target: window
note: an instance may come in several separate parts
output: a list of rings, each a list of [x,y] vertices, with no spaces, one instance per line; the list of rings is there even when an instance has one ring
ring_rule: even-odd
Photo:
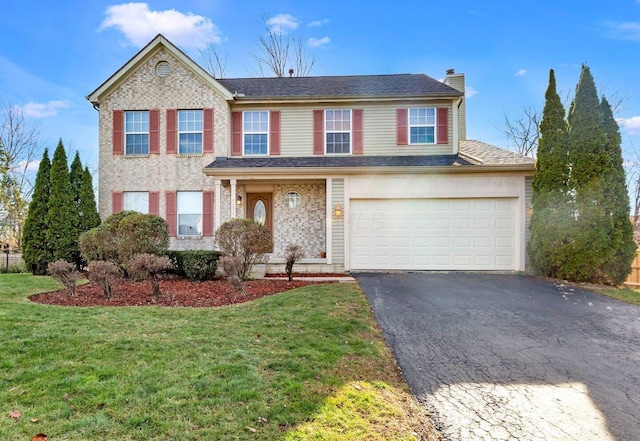
[[[125,142],[126,146],[125,150],[125,154],[130,155],[145,155],[149,154],[149,111],[127,111],[125,114]]]
[[[202,192],[196,191],[177,192],[178,236],[202,236],[202,225],[203,199]]]
[[[203,114],[202,110],[182,110],[178,112],[178,129],[179,151],[180,154],[202,154],[203,136]]]
[[[269,116],[269,111],[248,111],[243,113],[243,128],[244,150],[244,155],[268,155],[268,140],[269,126],[268,122]]]
[[[436,108],[414,108],[409,110],[409,124],[410,144],[420,144],[435,143],[436,112]]]
[[[351,151],[351,110],[325,110],[325,128],[326,154],[349,154]]]
[[[143,214],[149,214],[149,192],[123,192],[123,210],[130,210],[139,212]]]
[[[301,201],[301,197],[300,194],[294,191],[290,191],[285,194],[284,199],[285,206],[289,208],[296,208],[300,205]]]

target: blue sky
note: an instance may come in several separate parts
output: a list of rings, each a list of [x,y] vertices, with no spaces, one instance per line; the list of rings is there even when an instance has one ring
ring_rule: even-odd
[[[199,63],[199,49],[211,43],[228,56],[227,77],[256,76],[257,67],[252,55],[258,52],[256,41],[264,30],[263,15],[270,18],[286,32],[295,32],[316,55],[315,75],[423,73],[441,80],[449,67],[466,74],[468,137],[507,148],[507,139],[502,133],[505,112],[516,119],[525,107],[543,108],[550,67],[555,70],[560,95],[569,101],[579,77],[581,63],[589,64],[600,94],[625,98],[618,112],[626,158],[633,159],[640,142],[640,0],[581,1],[563,0],[534,2],[474,1],[438,2],[429,0],[389,1],[372,0],[305,2],[298,1],[214,0],[150,1],[143,3],[126,3],[114,1],[70,0],[60,2],[25,0],[4,2],[0,19],[0,103],[22,107],[26,115],[39,121],[47,144],[52,150],[60,137],[70,150],[79,150],[83,161],[93,169],[97,168],[98,114],[85,98],[158,33],[162,33]]]

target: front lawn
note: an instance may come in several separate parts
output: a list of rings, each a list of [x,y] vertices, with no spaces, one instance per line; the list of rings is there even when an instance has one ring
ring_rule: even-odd
[[[640,290],[627,287],[615,287],[596,286],[588,288],[600,294],[628,303],[640,306]]]
[[[383,341],[365,298],[356,285],[314,285],[236,305],[214,308],[123,307],[62,307],[30,303],[27,295],[57,287],[50,279],[21,275],[0,275],[0,439],[14,440],[29,439],[38,432],[49,434],[49,440],[263,440],[438,439],[426,415],[409,394]]]

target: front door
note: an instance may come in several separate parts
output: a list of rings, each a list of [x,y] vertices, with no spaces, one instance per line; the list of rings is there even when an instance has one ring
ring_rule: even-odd
[[[272,232],[272,193],[247,193],[247,210],[246,217],[254,220],[266,226]]]

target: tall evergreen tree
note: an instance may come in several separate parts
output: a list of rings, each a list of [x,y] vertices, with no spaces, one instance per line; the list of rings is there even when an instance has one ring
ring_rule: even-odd
[[[605,201],[609,206],[608,211],[613,219],[613,233],[611,239],[611,256],[607,261],[603,270],[612,283],[617,284],[622,283],[630,272],[632,262],[635,256],[637,247],[633,235],[633,226],[629,218],[630,206],[622,155],[621,138],[618,125],[615,119],[610,105],[606,98],[602,97],[600,104],[602,110],[604,127],[607,137],[606,151],[609,158],[609,170],[605,172],[606,186]]]
[[[540,127],[541,135],[538,148],[536,167],[537,171],[532,183],[533,191],[532,204],[533,212],[530,225],[531,237],[528,250],[531,262],[537,272],[553,278],[564,262],[563,248],[569,240],[568,233],[571,222],[571,206],[568,188],[569,174],[569,162],[567,138],[567,124],[565,120],[565,110],[556,89],[555,72],[551,69],[549,75],[549,83],[545,96],[545,105]]]
[[[91,173],[87,167],[84,167],[83,175],[80,193],[80,203],[78,204],[81,222],[80,221],[81,228],[81,232],[87,231],[100,225],[101,221],[97,208]]]
[[[50,174],[51,164],[48,155],[48,150],[45,149],[39,165],[31,201],[29,207],[27,218],[25,222],[22,241],[23,255],[23,259],[27,267],[33,274],[38,275],[46,274],[48,264],[52,261],[53,253],[46,239],[47,226],[46,219],[49,206],[50,186]]]
[[[77,248],[77,212],[70,180],[66,153],[61,139],[54,153],[51,165],[51,189],[49,201],[49,210],[46,217],[47,227],[46,238],[53,251],[53,261],[60,259],[72,261],[74,252]]]

